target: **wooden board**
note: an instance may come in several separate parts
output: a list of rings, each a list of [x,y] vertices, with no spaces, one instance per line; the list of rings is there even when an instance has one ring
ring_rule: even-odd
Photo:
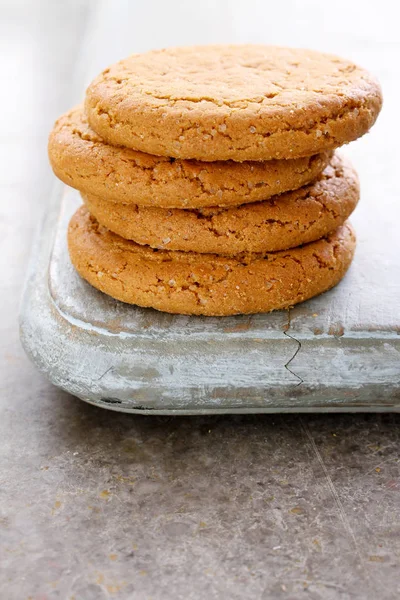
[[[344,281],[335,289],[292,310],[263,315],[217,319],[173,316],[123,305],[99,293],[79,278],[71,266],[66,250],[65,235],[68,219],[79,201],[77,193],[62,186],[57,186],[39,233],[24,300],[21,319],[23,344],[33,359],[54,383],[88,401],[117,410],[166,413],[307,411],[316,410],[398,410],[400,406],[400,246],[397,223],[399,218],[398,151],[389,142],[397,112],[398,82],[389,76],[379,54],[379,45],[362,45],[356,36],[349,36],[341,53],[371,69],[381,78],[387,98],[385,109],[372,133],[347,148],[344,152],[353,159],[361,177],[362,199],[353,219],[359,241],[355,261]],[[100,3],[88,32],[77,74],[77,103],[82,98],[84,85],[107,64],[131,52],[156,47],[189,43],[260,41],[305,46],[300,30],[279,19],[276,13],[277,27],[265,37],[255,23],[249,36],[249,16],[243,15],[237,2],[232,2],[228,16],[222,11],[215,11],[215,30],[196,28],[194,36],[186,30],[164,31],[158,19],[154,41],[140,37],[140,20],[149,18],[144,7],[121,1],[117,12],[113,3]],[[306,45],[323,50],[339,50],[329,46],[332,36],[316,32]],[[339,27],[334,18],[329,27]]]

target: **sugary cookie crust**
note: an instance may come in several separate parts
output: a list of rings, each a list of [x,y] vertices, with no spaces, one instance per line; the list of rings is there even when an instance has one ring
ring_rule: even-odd
[[[140,244],[162,249],[233,255],[245,252],[271,252],[290,248],[319,239],[343,224],[354,209],[359,199],[359,186],[357,174],[348,161],[336,155],[317,181],[298,190],[277,196],[265,201],[227,209],[213,208],[200,210],[164,209],[142,207],[109,202],[96,196],[81,194],[88,209],[101,224],[124,238],[133,240]]]
[[[289,307],[320,293],[337,284],[344,275],[351,262],[355,246],[355,237],[350,224],[343,225],[327,237],[299,248],[270,254],[244,254],[235,258],[214,255],[155,250],[123,239],[98,224],[85,208],[81,207],[71,219],[68,236],[70,258],[81,276],[98,289],[119,300],[172,313],[218,316],[263,312]]]
[[[376,120],[382,103],[380,86],[367,71],[342,58],[308,50],[256,45],[221,45],[165,49],[131,56],[109,67],[94,80],[87,90],[85,107],[91,127],[109,143],[133,148],[150,154],[206,161],[226,160],[245,161],[303,157],[333,149],[366,133]]]
[[[314,180],[326,166],[330,157],[330,152],[297,159],[239,163],[231,161],[210,163],[157,157],[130,149],[108,145],[91,129],[81,107],[76,107],[58,119],[49,138],[49,156],[54,172],[63,182],[85,193],[105,198],[110,201],[136,204],[140,206],[154,206],[166,208],[194,208],[214,206],[229,206],[264,200],[276,194],[299,188]]]

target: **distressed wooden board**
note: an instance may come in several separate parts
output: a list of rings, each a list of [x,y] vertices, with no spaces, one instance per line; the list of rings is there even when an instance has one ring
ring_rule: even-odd
[[[395,96],[400,85],[391,79],[380,61],[379,49],[349,36],[341,52],[375,71],[382,81],[388,100],[374,132],[346,149],[359,170],[362,187],[362,201],[353,218],[359,240],[355,261],[344,281],[335,289],[292,310],[263,315],[219,319],[173,316],[123,305],[99,293],[79,278],[70,264],[66,250],[65,233],[68,220],[78,202],[77,193],[58,185],[46,214],[36,246],[22,311],[22,339],[29,354],[54,383],[84,399],[117,410],[151,412],[248,412],[334,410],[397,410],[400,406],[400,247],[397,226],[399,216],[398,153],[387,148],[396,114]],[[76,100],[80,100],[85,83],[104,66],[132,51],[141,51],[151,47],[199,42],[226,41],[240,42],[248,40],[249,19],[234,2],[229,13],[216,11],[215,28],[197,32],[194,40],[186,31],[157,29],[154,41],[140,36],[140,20],[146,17],[146,7],[119,1],[117,11],[114,4],[100,3],[88,33],[77,75]],[[304,46],[300,31],[275,14],[277,29],[265,39],[254,23],[250,40]],[[338,47],[329,47],[330,37],[314,33],[312,47],[338,51]]]

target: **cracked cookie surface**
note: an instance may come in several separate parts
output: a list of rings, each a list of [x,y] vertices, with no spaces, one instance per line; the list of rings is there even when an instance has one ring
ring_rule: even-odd
[[[233,255],[243,252],[270,252],[290,248],[319,239],[343,224],[354,209],[359,199],[359,186],[357,174],[348,161],[336,154],[317,181],[300,189],[277,196],[265,201],[229,208],[213,208],[193,210],[151,208],[110,202],[96,196],[81,194],[88,209],[101,224],[117,234],[140,244],[162,249]]]
[[[126,148],[109,145],[90,128],[82,107],[76,107],[58,119],[49,138],[49,158],[55,174],[65,183],[87,194],[93,194],[111,201],[167,208],[195,208],[199,207],[237,205],[262,200],[286,191],[296,189],[314,180],[329,162],[330,152],[292,160],[277,160],[262,162],[239,162],[229,161],[208,163],[154,156]]]
[[[68,233],[68,245],[72,262],[81,276],[97,289],[121,301],[172,313],[217,316],[263,312],[289,307],[323,292],[337,284],[342,279],[350,264],[355,250],[355,237],[351,226],[346,223],[321,240],[290,250],[266,254],[242,254],[234,258],[209,254],[154,250],[124,239],[98,224],[85,207],[80,207],[71,220]]]
[[[92,82],[87,91],[85,107],[91,127],[109,143],[133,148],[150,154],[206,161],[226,160],[243,161],[302,157],[333,149],[366,133],[375,121],[383,102],[379,85],[367,71],[348,61],[335,56],[308,50],[257,45],[213,45],[163,49],[130,56],[106,69]]]

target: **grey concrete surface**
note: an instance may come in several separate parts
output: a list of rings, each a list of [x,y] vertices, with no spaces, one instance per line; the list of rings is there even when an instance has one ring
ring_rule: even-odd
[[[46,137],[53,120],[74,101],[71,82],[80,56],[83,34],[95,2],[10,1],[0,3],[0,37],[2,76],[0,147],[0,237],[1,285],[0,350],[0,598],[6,600],[143,600],[223,598],[236,599],[395,599],[400,597],[400,415],[253,416],[219,417],[134,417],[93,408],[52,387],[27,360],[18,341],[17,312],[35,224],[49,197],[52,181],[46,157]],[[325,16],[342,28],[341,44],[352,35],[361,46],[371,45],[371,61],[379,59],[388,76],[387,103],[394,107],[398,100],[390,97],[390,69],[395,79],[398,56],[395,4],[382,2],[370,9],[366,3],[336,2],[334,14]],[[299,28],[313,35],[310,2],[303,4]],[[262,21],[254,17],[255,38],[261,35]],[[149,1],[139,9],[157,16]],[[321,3],[315,3],[314,11],[322,24]],[[168,12],[164,8],[158,18],[164,21]],[[169,4],[178,16],[177,1]],[[328,36],[325,44],[334,46],[333,38]],[[158,45],[171,42],[160,36]],[[383,181],[383,193],[392,187]],[[203,12],[198,26],[204,26]],[[390,155],[398,150],[393,143]]]

